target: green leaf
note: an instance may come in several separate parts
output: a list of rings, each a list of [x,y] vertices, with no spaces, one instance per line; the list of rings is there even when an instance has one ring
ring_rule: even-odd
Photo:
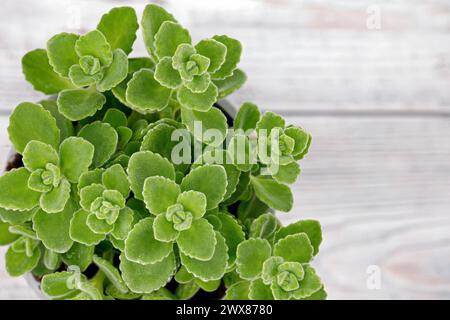
[[[66,252],[71,248],[73,241],[69,236],[70,223],[76,209],[76,204],[72,200],[67,202],[67,204],[62,212],[54,213],[47,213],[41,209],[37,211],[33,218],[33,227],[36,232],[37,237],[41,240],[47,249],[60,253]]]
[[[141,151],[133,154],[130,158],[127,170],[132,190],[136,198],[143,201],[143,197],[142,193],[145,181],[148,177],[155,176],[160,176],[175,180],[175,171],[172,165],[169,161],[158,154],[148,151]]]
[[[44,266],[50,270],[55,270],[59,268],[61,264],[61,258],[59,254],[54,251],[46,249],[44,252],[44,255],[41,260],[43,260]]]
[[[64,271],[62,272],[58,272],[46,275],[42,278],[41,285],[41,289],[43,293],[47,296],[51,298],[58,299],[66,299],[75,296],[81,292],[75,288],[71,289],[67,287],[68,280],[75,275],[73,272],[68,272]],[[84,278],[84,275],[81,276]]]
[[[194,220],[203,217],[206,211],[207,199],[205,195],[201,192],[190,190],[191,191],[186,191],[182,193],[178,196],[177,203],[183,205],[185,211],[190,212],[193,216]]]
[[[80,190],[80,204],[85,211],[90,211],[91,205],[98,197],[102,197],[104,190],[105,192],[105,188],[103,185],[94,183],[88,185],[84,187]]]
[[[154,264],[161,261],[172,253],[173,247],[173,243],[163,242],[155,240],[153,228],[154,218],[145,218],[137,223],[130,232],[125,242],[125,253],[127,260],[144,265]]]
[[[155,36],[155,52],[158,58],[161,59],[167,56],[172,57],[179,45],[184,43],[191,44],[191,38],[187,29],[184,29],[180,24],[170,21],[163,22]]]
[[[293,295],[297,299],[302,299],[310,296],[319,291],[323,287],[320,279],[313,268],[308,265],[304,267],[305,274],[303,280],[299,282],[299,289],[296,290]]]
[[[98,30],[93,30],[79,37],[75,45],[75,49],[79,57],[88,56],[92,56],[99,59],[102,65],[107,66],[111,64],[113,57],[113,55],[110,44],[108,42],[103,33]]]
[[[176,289],[176,295],[179,300],[188,300],[195,296],[200,289],[199,285],[194,281],[187,283],[178,285]]]
[[[47,164],[50,163],[58,166],[59,158],[57,153],[54,148],[50,145],[36,140],[31,140],[27,145],[24,150],[22,160],[26,168],[32,172],[33,171],[39,169],[45,169]]]
[[[30,221],[35,212],[36,209],[21,211],[17,211],[5,209],[0,207],[0,220],[13,225],[21,224],[27,221]]]
[[[179,235],[179,231],[175,230],[174,227],[173,222],[167,220],[166,215],[164,214],[159,214],[155,219],[153,227],[154,235],[156,240],[164,242],[173,242],[177,239]]]
[[[183,254],[197,260],[206,261],[210,260],[213,256],[217,241],[216,236],[214,229],[210,223],[206,220],[201,218],[193,221],[191,226],[189,229],[181,231],[177,239],[177,243],[180,250]]]
[[[61,76],[66,77],[68,76],[69,70],[72,65],[78,64],[79,58],[75,50],[75,44],[79,37],[78,35],[71,33],[59,33],[47,41],[47,53],[50,65],[54,68],[52,69]]]
[[[120,269],[124,280],[130,290],[136,293],[150,293],[161,288],[169,282],[174,274],[177,266],[175,255],[171,251],[168,256],[159,261],[152,264],[143,265],[138,263],[135,263],[127,259],[123,253],[120,256]]]
[[[292,126],[288,126],[284,131],[284,133],[295,140],[294,150],[292,152],[293,155],[296,156],[301,154],[305,152],[309,146],[310,140],[310,134],[309,134],[301,128],[300,127]]]
[[[80,190],[87,186],[91,185],[92,184],[102,184],[102,175],[105,169],[99,168],[96,169],[89,171],[88,171],[81,175],[78,184],[78,190]]]
[[[252,300],[274,300],[270,286],[267,285],[263,283],[261,279],[257,279],[257,280],[252,281],[249,288],[249,298]]]
[[[34,269],[38,264],[41,256],[41,252],[39,248],[35,249],[30,257],[27,256],[25,252],[15,252],[11,246],[7,251],[5,257],[5,264],[6,270],[11,277],[17,277],[27,273]]]
[[[74,242],[74,243],[70,250],[63,254],[62,257],[63,262],[68,266],[74,265],[79,267],[81,272],[84,272],[92,262],[95,246],[87,246],[80,243]]]
[[[143,295],[141,299],[142,300],[177,300],[177,297],[169,290],[163,287],[149,294]]]
[[[108,189],[116,190],[120,192],[126,199],[130,192],[130,186],[127,175],[125,171],[121,165],[115,164],[104,171],[102,178],[102,184]]]
[[[274,247],[274,255],[282,257],[285,261],[294,262],[305,263],[309,263],[313,257],[313,252],[314,250],[308,237],[305,233],[297,233],[299,234],[289,235],[282,239],[277,242]]]
[[[223,99],[239,89],[244,85],[247,80],[247,75],[240,69],[235,69],[233,75],[222,80],[216,79],[218,80],[213,80],[213,83],[217,86],[218,90],[218,99]]]
[[[183,107],[192,110],[203,112],[210,110],[213,105],[217,100],[218,96],[218,89],[215,84],[211,82],[208,86],[205,91],[198,93],[193,92],[186,87],[182,87],[178,90],[177,95],[178,100]]]
[[[156,66],[154,77],[162,86],[173,89],[177,89],[182,83],[182,80],[178,71],[178,70],[174,69],[172,65],[172,57],[165,57],[159,61],[159,62]]]
[[[105,275],[108,279],[117,289],[123,293],[129,292],[128,291],[128,289],[119,272],[109,261],[102,258],[96,255],[93,256],[93,261],[98,267]]]
[[[165,213],[170,206],[175,204],[180,193],[180,188],[173,180],[160,176],[153,176],[146,179],[144,183],[143,193],[144,201],[148,210],[152,213],[156,215],[163,213]]]
[[[128,58],[126,53],[121,49],[115,49],[113,52],[113,58],[112,62],[110,66],[104,70],[104,75],[102,79],[97,83],[97,91],[104,92],[110,90],[116,86],[120,83],[127,77],[128,73]]]
[[[322,287],[322,288],[311,295],[305,298],[302,298],[302,300],[326,300],[327,298],[327,292],[326,292],[324,287]]]
[[[291,162],[291,163],[284,165],[280,165],[276,171],[272,175],[275,180],[280,183],[288,184],[292,184],[296,182],[297,179],[301,172],[300,166],[295,162]]]
[[[103,72],[101,71],[91,75],[84,72],[81,66],[77,64],[70,67],[69,73],[69,77],[73,84],[78,88],[80,88],[90,86],[95,84],[100,81],[103,77]]]
[[[213,292],[217,290],[220,287],[221,283],[221,279],[217,280],[209,281],[203,281],[199,279],[195,279],[195,282],[199,285],[201,289],[207,292]]]
[[[227,48],[225,61],[217,71],[212,74],[212,79],[223,79],[232,75],[234,70],[236,69],[238,63],[239,63],[242,50],[242,46],[239,41],[236,40],[225,35],[215,36],[214,35],[213,39],[225,45]]]
[[[91,143],[87,141],[82,138],[76,137],[70,137],[65,140],[61,143],[60,150],[60,154],[61,160],[60,165],[61,171],[68,180],[73,183],[77,183],[81,175],[87,171],[92,162],[94,155],[94,147]]]
[[[188,82],[185,82],[184,86],[190,91],[193,93],[200,94],[198,93],[203,93],[210,87],[211,83],[212,85],[210,76],[207,72],[203,74],[194,76],[192,80]]]
[[[179,270],[177,272],[174,278],[178,283],[183,284],[188,283],[194,280],[196,278],[191,274],[190,274],[184,266],[181,266]]]
[[[240,170],[245,172],[249,172],[257,162],[257,156],[255,152],[257,149],[255,145],[251,142],[248,136],[238,132],[232,137],[228,146],[228,152],[233,160],[232,162],[236,168]]]
[[[97,27],[98,30],[102,32],[113,50],[119,48],[123,50],[127,54],[131,53],[133,44],[136,39],[136,32],[139,27],[135,10],[131,7],[117,7],[112,9],[107,13],[103,15]]]
[[[203,193],[207,199],[207,204],[206,209],[209,210],[216,208],[221,201],[222,201],[226,191],[227,182],[227,178],[225,170],[222,166],[207,164],[194,169],[185,177],[183,179],[181,183],[181,190],[183,191],[194,190]],[[208,176],[208,180],[204,178]]]
[[[245,234],[242,227],[238,222],[232,215],[228,214],[221,213],[216,216],[220,221],[220,227],[218,230],[222,235],[225,238],[228,249],[228,254],[229,258],[228,265],[230,266],[234,265],[236,258],[236,253],[238,245],[245,240]]]
[[[251,225],[249,233],[249,237],[254,238],[258,238],[270,240],[268,241],[272,243],[276,233],[281,227],[281,222],[271,213],[267,213],[261,215],[254,220]]]
[[[261,177],[257,177],[251,176],[251,182],[256,194],[258,198],[269,206],[275,209],[280,211],[287,212],[292,209],[293,201],[293,196],[291,191],[289,187],[283,184],[281,184],[271,179]]]
[[[0,246],[9,244],[13,242],[18,238],[19,238],[19,235],[15,234],[9,232],[8,227],[9,229],[10,225],[9,223],[3,222],[0,219]]]
[[[125,293],[120,292],[114,285],[110,284],[106,287],[105,293],[106,291],[106,294],[118,300],[135,300],[141,298],[142,295],[129,291],[129,290]]]
[[[244,132],[255,129],[258,122],[260,120],[261,114],[258,107],[254,104],[250,102],[244,102],[239,109],[234,122],[234,130],[242,129]]]
[[[187,271],[192,274],[196,277],[204,281],[209,281],[221,279],[225,273],[228,258],[227,251],[227,247],[224,238],[219,234],[221,233],[216,232],[216,238],[217,242],[214,254],[210,260],[206,261],[197,260],[192,258],[180,252],[180,256],[182,264],[186,267]]]
[[[71,186],[69,181],[62,179],[57,187],[53,187],[51,191],[42,194],[40,198],[40,207],[48,213],[56,213],[61,211],[65,209],[66,204],[70,197]]]
[[[25,77],[28,82],[31,83],[34,89],[48,95],[55,94],[65,89],[70,89],[74,87],[70,80],[62,77],[55,72],[49,63],[49,61],[46,50],[42,49],[37,49],[26,53],[22,59],[22,70]]]
[[[199,42],[195,47],[196,51],[203,56],[209,58],[210,64],[207,71],[210,73],[215,73],[225,61],[227,50],[226,46],[220,42],[213,39],[204,39]]]
[[[241,281],[236,283],[235,283],[228,288],[226,292],[226,294],[224,298],[226,300],[249,300],[249,296],[248,298],[249,292],[250,282],[248,281]]]
[[[128,123],[128,121],[127,117],[124,112],[123,112],[118,109],[114,108],[109,108],[106,112],[103,118],[103,122],[109,123],[110,125],[116,129],[120,128],[121,127],[126,127]]]
[[[28,180],[30,176],[30,172],[24,168],[14,169],[6,173],[0,177],[0,198],[0,206],[5,209],[24,211],[32,209],[39,204],[40,193],[32,190],[28,188]]]
[[[56,101],[54,100],[43,100],[38,103],[41,104],[43,108],[50,112],[53,117],[55,118],[58,129],[59,127],[60,133],[60,141],[62,141],[66,138],[70,136],[74,135],[74,128],[72,122],[66,118],[58,111],[58,107]]]
[[[194,136],[198,140],[212,146],[220,146],[226,137],[228,128],[227,120],[224,114],[218,108],[212,108],[205,112],[203,112],[182,108],[181,113],[182,122],[186,125],[188,129]],[[214,136],[210,134],[214,132]]]
[[[107,219],[99,219],[94,213],[90,213],[88,217],[87,218],[87,226],[95,233],[105,235],[113,231],[114,227],[115,226],[110,224],[105,220]]]
[[[145,7],[141,23],[143,31],[143,36],[146,47],[148,51],[151,55],[154,55],[155,47],[154,43],[156,34],[162,25],[165,21],[169,21],[176,22],[175,18],[163,8],[154,4],[150,4]]]
[[[275,257],[271,257],[264,262],[261,277],[262,279],[265,284],[269,284],[272,282],[273,278],[277,276],[279,269],[278,269],[281,264],[283,264],[284,260],[282,257],[274,256]]]
[[[19,153],[23,153],[26,146],[30,141],[35,140],[49,144],[56,149],[59,145],[59,138],[60,132],[56,124],[56,120],[52,116],[50,112],[46,110],[40,105],[27,102],[25,102],[18,105],[10,115],[8,131],[9,137],[14,147]]]
[[[114,228],[111,234],[113,237],[119,240],[123,240],[126,239],[133,226],[135,222],[135,218],[133,210],[127,207],[124,207],[120,212],[118,217],[115,223],[114,224]]]
[[[160,85],[160,84],[154,77],[153,71],[149,69],[141,69],[133,74],[132,79],[128,82],[126,92],[126,101],[139,112],[153,112],[160,111],[168,105],[171,94],[171,89]]]
[[[69,231],[71,239],[80,243],[84,244],[88,246],[96,245],[105,239],[105,234],[100,234],[94,233],[87,225],[87,219],[90,213],[82,209],[75,212],[70,222],[70,227]]]
[[[258,132],[263,129],[267,130],[267,136],[269,135],[270,131],[274,128],[279,128],[283,129],[285,126],[285,120],[279,115],[273,112],[267,111],[269,112],[265,112],[261,119],[257,122],[256,128]]]
[[[237,248],[237,257],[236,261],[237,271],[241,278],[249,280],[253,280],[258,278],[261,274],[263,268],[263,264],[271,255],[272,250],[269,242],[264,239],[259,239],[254,238],[243,241],[239,244]]]
[[[92,144],[95,148],[93,162],[92,162],[95,167],[99,167],[105,164],[109,160],[116,150],[117,145],[118,141],[118,135],[115,129],[107,123],[103,123],[99,121],[97,121],[87,125],[82,128],[78,134],[78,136],[83,138]]]
[[[58,107],[59,112],[65,116],[68,119],[72,121],[76,121],[84,119],[93,115],[99,110],[101,109],[106,102],[106,99],[104,95],[98,92],[94,91],[90,89],[74,89],[70,90],[64,90],[59,93],[57,101]]]
[[[293,235],[299,233],[306,233],[314,249],[314,256],[319,252],[319,247],[322,241],[322,232],[321,227],[319,222],[315,220],[301,220],[284,227],[283,227],[276,233],[275,238],[276,241],[283,239],[289,235]]]

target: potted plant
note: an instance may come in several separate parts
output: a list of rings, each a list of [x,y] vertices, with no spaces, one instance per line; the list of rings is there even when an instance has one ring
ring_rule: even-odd
[[[282,117],[272,112],[261,113],[256,104],[244,103],[236,114],[222,99],[241,87],[246,79],[244,72],[237,68],[241,53],[240,42],[223,34],[194,43],[188,33],[169,12],[151,3],[144,10],[141,27],[149,57],[129,58],[139,25],[134,9],[127,7],[115,8],[103,16],[96,29],[81,35],[60,32],[49,40],[46,49],[37,49],[26,54],[22,61],[24,75],[35,89],[53,97],[38,103],[23,102],[11,113],[8,133],[16,154],[0,180],[0,244],[9,246],[5,259],[6,269],[11,276],[31,274],[43,293],[51,299],[302,299],[324,299],[326,295],[323,285],[310,263],[319,250],[322,238],[320,223],[306,219],[283,227],[272,211],[288,212],[292,209],[293,198],[289,185],[295,182],[300,172],[299,162],[308,151],[312,137],[302,128],[286,124]]]

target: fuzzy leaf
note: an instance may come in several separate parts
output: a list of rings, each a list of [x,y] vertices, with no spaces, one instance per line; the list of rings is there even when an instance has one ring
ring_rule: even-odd
[[[159,155],[149,151],[143,151],[135,153],[131,156],[127,170],[129,178],[131,184],[131,188],[134,193],[136,198],[143,201],[143,197],[142,193],[145,181],[148,177],[155,176],[161,176],[173,180],[175,179],[175,171],[171,163],[166,159]]]
[[[293,196],[291,191],[289,187],[283,184],[281,184],[271,179],[261,177],[257,177],[251,176],[251,182],[256,194],[258,198],[269,206],[275,209],[280,211],[287,212],[292,209],[293,201]]]
[[[216,208],[221,201],[222,201],[226,191],[227,181],[226,173],[224,168],[218,165],[209,165],[207,164],[192,170],[181,182],[181,190],[183,191],[194,190],[203,193],[207,199],[207,204],[206,209],[209,210]],[[208,180],[204,178],[208,176]]]
[[[64,271],[62,272],[58,272],[46,275],[42,278],[41,287],[44,294],[49,297],[56,299],[62,299],[69,298],[75,295],[81,293],[77,288],[71,289],[67,287],[68,280],[74,275],[73,272],[68,272]]]
[[[222,278],[226,270],[228,257],[227,252],[227,247],[224,238],[219,234],[221,233],[216,232],[216,237],[217,243],[214,252],[214,254],[210,260],[206,261],[202,261],[191,258],[181,252],[180,251],[180,256],[182,264],[186,267],[187,271],[192,274],[196,277],[204,281],[208,281],[217,280]]]
[[[65,116],[68,120],[75,121],[81,120],[93,115],[102,108],[106,101],[106,99],[104,95],[98,92],[87,89],[74,89],[70,90],[64,90],[59,93],[57,101],[58,107],[59,112]]]
[[[110,224],[104,219],[99,219],[94,213],[90,213],[88,217],[87,218],[87,226],[95,233],[105,235],[113,231],[114,227],[115,226]]]
[[[277,231],[281,228],[281,224],[277,218],[271,213],[267,213],[261,215],[253,221],[250,228],[249,237],[252,238],[268,239],[271,243],[274,238]]]
[[[220,221],[220,227],[218,230],[222,235],[225,238],[228,249],[228,254],[229,258],[228,265],[231,266],[235,263],[236,257],[237,246],[245,240],[245,234],[242,227],[238,222],[232,215],[222,213],[217,215],[217,217]]]
[[[81,272],[84,272],[92,262],[94,251],[95,246],[88,246],[75,242],[74,243],[70,250],[63,254],[62,257],[63,262],[68,266],[75,265],[79,267]]]
[[[176,203],[177,199],[180,194],[180,188],[173,180],[160,176],[154,176],[146,179],[144,183],[143,193],[144,201],[148,210],[152,213],[156,215],[166,212],[167,208]]]
[[[265,112],[261,119],[258,122],[256,126],[257,131],[264,129],[267,130],[267,136],[269,135],[270,131],[274,128],[279,128],[283,129],[285,126],[285,120],[279,115],[273,112],[267,111],[269,112]]]
[[[204,39],[199,42],[195,47],[196,51],[203,56],[209,58],[210,64],[207,71],[210,73],[215,73],[225,61],[227,51],[227,47],[222,43],[213,39]]]
[[[78,189],[80,190],[87,186],[91,185],[92,184],[102,184],[102,175],[105,169],[99,168],[93,170],[85,172],[85,173],[81,175],[78,184]]]
[[[102,65],[107,66],[111,63],[113,58],[113,54],[110,46],[102,32],[98,30],[93,30],[79,37],[75,45],[75,49],[79,57],[88,56],[92,56],[99,59]]]
[[[297,299],[302,299],[310,296],[317,292],[322,288],[322,284],[320,279],[313,268],[309,266],[305,266],[304,268],[305,274],[303,280],[299,282],[299,289],[295,290],[294,297]]]
[[[241,281],[236,283],[235,283],[228,288],[226,292],[226,294],[224,298],[226,300],[249,300],[249,296],[248,298],[249,292],[250,282],[248,281]]]
[[[150,4],[145,7],[141,23],[143,31],[143,36],[145,44],[147,49],[150,54],[154,54],[155,47],[154,43],[156,34],[162,25],[165,21],[169,21],[176,22],[175,18],[163,8],[154,4]]]
[[[93,261],[98,267],[105,275],[108,279],[117,289],[123,293],[129,292],[128,291],[128,289],[119,272],[109,261],[100,257],[96,255],[93,256]]]
[[[258,279],[251,282],[249,290],[249,298],[252,300],[274,300],[270,286],[267,285],[263,283],[261,279]]]
[[[204,112],[210,110],[213,105],[217,100],[218,96],[218,89],[216,85],[211,82],[204,92],[197,93],[193,92],[189,89],[187,87],[183,87],[178,90],[177,95],[178,100],[182,106],[188,109],[193,110]]]
[[[94,201],[96,198],[101,197],[105,189],[104,185],[98,184],[90,184],[80,190],[80,204],[86,211],[90,211],[91,205]]]
[[[43,100],[38,103],[41,104],[43,108],[50,112],[53,117],[55,118],[57,126],[60,130],[60,141],[62,141],[66,138],[70,136],[74,135],[74,128],[72,122],[66,118],[58,111],[58,107],[56,101],[54,100]]]
[[[107,91],[112,89],[120,83],[127,77],[128,73],[128,58],[126,53],[121,49],[115,49],[113,52],[113,59],[111,64],[104,72],[103,78],[97,83],[97,90],[101,92]]]
[[[106,112],[103,118],[103,122],[109,123],[110,125],[116,129],[120,127],[127,126],[128,121],[127,117],[124,112],[123,112],[118,109],[114,108],[109,108]]]
[[[8,229],[10,225],[9,223],[3,222],[2,222],[0,218],[0,246],[9,244],[13,242],[18,238],[19,238],[19,235],[11,233],[10,233]]]
[[[55,72],[64,77],[68,77],[69,70],[72,65],[78,64],[79,58],[75,50],[75,44],[79,37],[78,35],[71,33],[61,33],[54,36],[47,41],[47,53],[50,64]]]
[[[172,65],[172,57],[165,57],[160,60],[156,67],[154,76],[157,81],[163,86],[168,88],[175,89],[179,87],[182,83],[182,80],[178,71],[178,70],[174,69]]]
[[[236,258],[237,271],[241,278],[249,280],[253,280],[258,278],[261,274],[263,268],[263,264],[271,255],[271,248],[270,244],[267,240],[263,239],[258,239],[254,238],[243,241],[239,244],[237,248],[237,260]]]
[[[154,264],[161,261],[171,253],[173,249],[173,244],[156,240],[154,236],[153,226],[154,220],[153,218],[145,218],[136,224],[129,234],[125,242],[125,254],[128,260],[137,263],[144,265]]]
[[[153,71],[149,69],[142,69],[134,73],[132,79],[128,82],[126,92],[126,101],[133,107],[137,108],[138,111],[151,112],[159,111],[163,109],[168,105],[171,93],[171,89],[161,86],[157,80],[154,77]]]
[[[82,209],[75,212],[70,222],[70,235],[71,239],[78,242],[88,246],[96,245],[106,238],[104,234],[99,234],[95,233],[88,227],[87,223],[87,219],[90,213]]]
[[[65,209],[66,204],[70,197],[71,186],[69,181],[65,179],[62,179],[57,187],[55,187],[50,191],[41,195],[40,200],[40,207],[48,213],[56,213],[61,211]]]
[[[26,168],[32,172],[33,171],[39,169],[45,169],[46,164],[50,163],[58,166],[59,158],[57,153],[54,148],[50,145],[36,140],[31,140],[27,145],[24,150],[22,160]]]
[[[121,165],[115,164],[104,171],[102,178],[102,184],[108,189],[116,190],[120,192],[126,199],[130,192],[130,185],[125,171]]]
[[[303,153],[307,148],[309,143],[310,137],[310,135],[305,131],[302,128],[294,126],[288,126],[284,131],[284,133],[295,140],[294,150],[292,152],[293,155],[296,156]]]
[[[162,287],[167,284],[175,273],[177,263],[174,255],[171,251],[168,256],[159,261],[152,264],[143,265],[138,263],[135,263],[127,259],[123,253],[120,256],[120,269],[124,280],[130,290],[136,293],[150,293]]]
[[[214,35],[213,39],[225,45],[227,48],[225,61],[217,71],[212,74],[212,79],[223,79],[232,75],[234,70],[236,69],[238,63],[239,63],[242,50],[242,47],[239,41],[236,40],[225,35],[215,36]]]
[[[212,108],[205,112],[203,112],[182,108],[181,113],[182,121],[197,140],[212,146],[220,146],[226,137],[228,126],[226,117],[218,108]],[[210,133],[215,132],[214,136],[209,136],[205,133]],[[200,125],[201,123],[201,129],[196,127]]]
[[[89,124],[83,127],[78,134],[78,136],[83,138],[92,144],[95,148],[93,163],[94,167],[99,167],[106,163],[109,160],[116,150],[117,145],[118,141],[118,135],[115,129],[108,124],[97,121]]]
[[[274,256],[275,257],[271,257],[264,262],[262,272],[261,278],[265,284],[269,284],[272,282],[273,278],[277,275],[279,271],[278,269],[281,264],[283,264],[284,260],[282,257]]]
[[[291,163],[284,165],[280,165],[278,168],[277,172],[272,175],[275,180],[280,183],[288,184],[292,184],[296,182],[297,179],[301,172],[301,171],[300,167],[297,162],[291,162]]]
[[[184,209],[192,214],[194,219],[202,218],[206,211],[207,199],[205,195],[201,192],[191,190],[184,192],[178,196],[177,203],[183,205]]]
[[[205,74],[194,76],[192,80],[188,82],[185,82],[185,88],[189,89],[192,93],[197,93],[195,94],[203,93],[210,87],[211,81],[210,75],[207,73],[203,73]]]
[[[95,84],[100,81],[103,77],[103,72],[101,71],[91,75],[84,72],[81,66],[77,64],[78,65],[73,65],[69,70],[69,77],[73,84],[78,88],[80,88],[90,86]]]
[[[234,122],[234,130],[241,129],[245,132],[249,130],[255,129],[258,122],[260,120],[261,114],[258,107],[254,104],[250,102],[244,102],[239,109]]]
[[[60,165],[61,171],[68,180],[73,183],[77,183],[81,175],[87,171],[92,162],[94,155],[94,147],[91,143],[87,141],[82,138],[76,137],[70,137],[65,140],[61,143],[60,150]]]
[[[314,250],[308,237],[305,233],[297,233],[299,234],[289,235],[282,239],[277,242],[274,247],[274,255],[282,257],[285,261],[294,262],[304,263],[308,263],[312,260]]]
[[[155,36],[155,52],[159,59],[167,56],[172,57],[179,45],[184,43],[191,44],[191,38],[188,31],[179,24],[171,21],[163,22]]]
[[[133,226],[134,222],[135,224],[135,219],[133,210],[127,207],[124,207],[120,212],[118,217],[114,225],[114,229],[112,230],[111,235],[115,238],[119,240],[122,240],[126,239]]]
[[[232,76],[230,76],[222,80],[218,79],[219,80],[213,80],[213,83],[217,86],[218,90],[218,99],[223,99],[239,89],[244,85],[247,80],[247,75],[240,69],[235,69]]]
[[[65,89],[70,89],[74,87],[70,80],[62,77],[55,72],[49,63],[49,61],[46,50],[42,49],[37,49],[26,53],[22,59],[22,70],[27,81],[32,84],[34,89],[48,95],[55,94]]]
[[[240,170],[245,172],[249,172],[257,161],[257,156],[255,153],[256,148],[252,144],[248,136],[238,132],[232,138],[228,146],[228,152],[233,160],[233,164]]]
[[[322,241],[322,234],[321,227],[319,222],[315,220],[301,220],[284,227],[283,227],[276,233],[275,238],[276,241],[283,239],[289,235],[293,235],[299,233],[306,233],[314,249],[314,256],[319,252],[319,247]]]
[[[70,222],[76,210],[76,204],[72,201],[68,201],[67,204],[62,212],[54,213],[47,213],[41,209],[37,211],[33,218],[33,227],[36,232],[37,237],[41,240],[47,249],[54,251],[58,253],[63,253],[67,251],[71,248],[73,241],[69,236]]]
[[[20,168],[9,171],[0,177],[0,194],[0,206],[5,209],[18,210],[23,211],[32,209],[39,204],[40,193],[32,190],[28,188],[28,180],[30,176],[30,172],[24,168]]]
[[[175,230],[172,222],[168,221],[165,214],[160,214],[155,218],[153,227],[155,239],[159,241],[166,242],[171,242],[175,241],[178,237],[179,235],[179,231]]]
[[[30,221],[34,214],[36,209],[20,211],[17,211],[5,209],[0,207],[0,220],[13,225],[21,224],[27,221]]]
[[[119,48],[123,50],[127,54],[131,53],[133,44],[136,38],[136,32],[139,27],[135,10],[130,7],[117,7],[112,9],[107,13],[103,15],[97,27],[97,28],[105,37],[113,50]]]
[[[25,102],[18,105],[10,115],[8,131],[9,137],[15,148],[19,153],[23,152],[29,141],[36,140],[48,144],[57,149],[59,142],[59,138],[60,132],[56,124],[56,120],[52,116],[50,112],[46,110],[40,105],[27,102]]]
[[[216,235],[212,226],[207,220],[203,219],[199,219],[193,221],[190,228],[181,232],[180,233],[177,240],[178,247],[183,254],[197,260],[206,261],[210,260],[213,256],[215,248],[217,242]]]
[[[25,252],[15,252],[11,246],[6,253],[5,258],[5,264],[6,270],[11,277],[17,277],[29,272],[35,268],[38,264],[41,256],[41,252],[39,248],[35,249],[30,257],[27,256]]]

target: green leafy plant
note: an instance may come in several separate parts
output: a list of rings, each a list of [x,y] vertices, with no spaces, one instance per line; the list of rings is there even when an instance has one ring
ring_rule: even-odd
[[[103,16],[96,29],[81,35],[61,32],[50,39],[45,49],[32,50],[23,57],[22,64],[25,77],[37,91],[56,96],[36,103],[26,102],[19,104],[11,114],[8,134],[21,162],[0,177],[0,245],[9,245],[6,255],[6,269],[12,277],[32,273],[44,294],[51,299],[171,299],[190,299],[200,291],[225,299],[326,299],[325,288],[311,265],[322,240],[320,224],[313,220],[302,220],[284,227],[271,210],[289,212],[294,204],[290,185],[296,181],[300,173],[299,161],[308,153],[312,137],[302,128],[286,124],[282,117],[272,112],[261,113],[255,104],[247,102],[242,105],[231,126],[219,101],[241,87],[246,80],[245,72],[237,68],[242,50],[240,42],[225,35],[215,36],[193,43],[189,32],[169,13],[161,7],[151,4],[144,9],[141,26],[148,57],[129,57],[139,26],[134,9],[127,7],[115,8]]]

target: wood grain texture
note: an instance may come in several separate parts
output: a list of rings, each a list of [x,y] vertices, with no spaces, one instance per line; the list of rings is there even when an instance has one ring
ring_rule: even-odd
[[[345,0],[237,0],[219,1],[191,1],[161,1],[192,31],[195,39],[225,33],[240,39],[245,47],[241,65],[250,76],[247,85],[229,100],[238,105],[244,101],[253,100],[263,108],[280,112],[288,117],[287,121],[303,126],[313,134],[313,143],[310,154],[301,164],[303,171],[300,180],[294,185],[295,206],[291,214],[279,215],[285,224],[303,218],[320,219],[324,229],[324,243],[315,264],[326,285],[331,299],[450,299],[450,125],[450,3],[445,0],[423,2],[419,0],[375,1],[381,10],[382,30],[368,30],[366,26],[367,9],[375,3],[370,0],[351,1]],[[7,113],[20,101],[41,99],[24,80],[20,70],[20,58],[26,51],[43,46],[49,37],[59,31],[83,32],[94,27],[100,16],[112,6],[131,4],[140,14],[144,6],[143,1],[73,0],[59,1],[3,0],[0,17],[0,112]],[[5,273],[0,251],[0,298],[33,298],[23,279],[11,279]],[[366,285],[370,265],[379,265],[381,272],[381,290],[369,290]],[[6,133],[7,119],[0,116],[0,163],[4,162],[9,146]],[[135,47],[136,54],[145,55],[140,36]],[[80,28],[75,25],[79,16]]]

